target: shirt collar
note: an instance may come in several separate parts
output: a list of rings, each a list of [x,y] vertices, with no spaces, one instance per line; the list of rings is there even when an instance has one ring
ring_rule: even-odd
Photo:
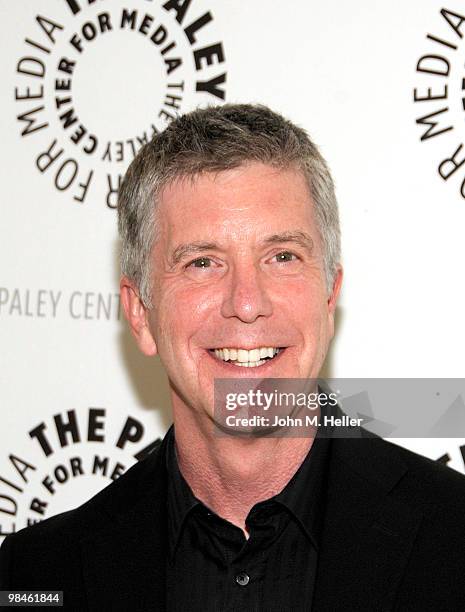
[[[297,521],[314,546],[318,550],[320,535],[324,512],[325,484],[331,443],[331,439],[317,436],[314,440],[304,460],[282,491],[276,495],[255,505],[254,508],[265,504],[278,503],[286,508]],[[174,555],[185,521],[194,508],[201,507],[208,510],[201,501],[196,498],[180,471],[176,455],[174,426],[166,434],[167,440],[166,465],[169,477],[168,494],[168,536],[170,555]]]
[[[271,499],[285,506],[298,522],[317,550],[319,546],[320,535],[324,514],[325,486],[330,453],[331,439],[317,436],[314,440],[310,449],[301,465],[282,491]]]

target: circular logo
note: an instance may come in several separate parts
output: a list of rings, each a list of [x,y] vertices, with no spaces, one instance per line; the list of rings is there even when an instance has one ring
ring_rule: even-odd
[[[454,189],[465,199],[465,148],[463,142],[465,111],[465,71],[463,62],[465,23],[465,15],[444,8],[439,11],[439,17],[431,31],[426,34],[424,49],[416,64],[416,85],[413,90],[413,101],[417,110],[416,119],[420,141],[426,143],[435,143],[435,164],[439,175],[443,181],[454,183]]]
[[[142,459],[160,444],[160,438],[150,441],[146,439],[145,428],[140,420],[130,416],[109,417],[105,408],[91,408],[86,411],[70,410],[56,415],[33,426],[23,440],[18,440],[18,449],[9,453],[6,464],[0,469],[0,538],[59,513],[78,506],[100,491],[105,486],[120,476],[136,461]]]
[[[226,72],[224,47],[216,31],[216,24],[211,11],[198,9],[190,0],[149,1],[145,0],[61,0],[61,5],[54,8],[56,14],[37,14],[31,21],[30,33],[24,39],[24,50],[16,65],[17,76],[14,97],[17,108],[16,117],[22,139],[34,142],[34,166],[55,188],[76,203],[102,201],[110,208],[116,208],[118,189],[127,166],[141,147],[178,115],[195,107],[225,100]]]

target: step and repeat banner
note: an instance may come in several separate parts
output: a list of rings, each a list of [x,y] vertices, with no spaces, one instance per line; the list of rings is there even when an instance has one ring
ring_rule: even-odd
[[[209,104],[248,102],[266,104],[306,128],[328,161],[336,181],[343,236],[344,287],[337,315],[337,332],[324,372],[332,378],[457,379],[464,376],[465,312],[464,266],[465,188],[465,6],[463,2],[360,0],[355,1],[283,0],[23,0],[19,2],[0,1],[1,40],[2,193],[0,235],[0,537],[83,502],[148,453],[171,424],[167,382],[158,359],[140,355],[122,318],[118,289],[117,193],[124,171],[142,145],[180,113]],[[457,426],[457,438],[404,438],[395,442],[464,471],[465,431]],[[446,403],[463,407],[460,392]]]

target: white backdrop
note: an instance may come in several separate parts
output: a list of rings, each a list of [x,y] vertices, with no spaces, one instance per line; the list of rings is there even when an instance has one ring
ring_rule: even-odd
[[[166,380],[157,360],[139,355],[119,314],[116,215],[114,208],[118,181],[143,140],[166,125],[172,115],[207,103],[254,102],[267,104],[306,128],[320,146],[335,175],[342,222],[345,281],[338,316],[337,334],[326,369],[334,377],[463,377],[465,291],[463,281],[463,230],[465,219],[465,148],[459,149],[465,137],[465,94],[461,2],[368,0],[323,2],[315,0],[189,1],[134,0],[1,0],[2,182],[0,312],[1,429],[0,434],[0,530],[2,535],[82,502],[137,460],[133,456],[165,432],[170,422]],[[460,440],[405,440],[401,443],[464,471]]]

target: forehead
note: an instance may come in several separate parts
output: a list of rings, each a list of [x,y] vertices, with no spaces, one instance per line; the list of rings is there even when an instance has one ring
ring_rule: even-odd
[[[204,239],[206,234],[214,232],[209,238],[251,238],[264,232],[292,230],[314,230],[314,215],[313,204],[306,178],[301,171],[292,168],[283,170],[259,163],[252,163],[230,170],[213,173],[205,173],[195,177],[175,180],[164,188],[160,195],[157,214],[159,237],[168,242],[189,239]]]

